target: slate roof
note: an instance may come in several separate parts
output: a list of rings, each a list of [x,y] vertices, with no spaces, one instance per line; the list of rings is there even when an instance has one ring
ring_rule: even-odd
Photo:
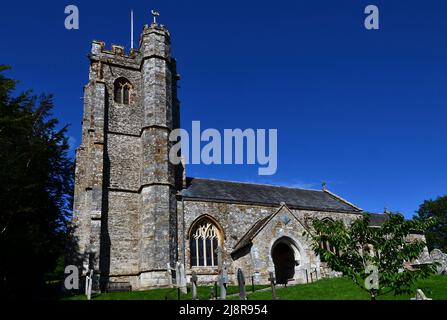
[[[265,217],[257,221],[244,235],[238,242],[235,246],[233,250],[232,254],[234,254],[241,249],[251,244],[252,240],[256,235],[264,226],[272,216],[277,213],[273,213],[268,215]],[[379,227],[390,217],[386,214],[382,213],[368,213],[370,219],[369,222],[369,226],[374,227]]]
[[[279,205],[283,201],[289,208],[302,209],[309,209],[327,211],[334,211],[358,213],[362,210],[356,207],[348,202],[329,192],[317,190],[309,190],[276,186],[257,184],[204,179],[198,178],[188,178],[186,188],[182,190],[181,196],[185,198],[207,200],[211,200],[238,203],[245,203],[265,205]]]
[[[254,237],[263,227],[272,216],[272,214],[269,215],[257,221],[244,235],[237,243],[234,248],[232,253],[234,253],[250,244]]]
[[[368,213],[369,217],[369,226],[374,227],[378,227],[382,225],[385,221],[389,219],[389,216],[385,213]]]

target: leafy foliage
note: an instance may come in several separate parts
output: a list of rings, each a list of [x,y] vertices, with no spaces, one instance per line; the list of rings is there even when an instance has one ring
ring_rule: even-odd
[[[307,234],[312,238],[314,251],[323,258],[331,269],[338,271],[349,277],[361,288],[369,293],[372,299],[379,295],[392,292],[396,295],[410,293],[412,284],[417,280],[429,276],[434,270],[434,265],[424,264],[415,269],[407,264],[418,258],[424,249],[426,243],[418,238],[410,240],[408,236],[416,231],[421,232],[432,225],[432,221],[407,220],[400,214],[389,214],[387,220],[379,227],[369,227],[369,215],[365,214],[360,218],[356,219],[350,226],[346,226],[342,221],[323,221],[315,219],[313,223],[314,232]],[[365,279],[371,274],[366,272],[367,266],[376,266],[379,276],[379,289],[369,288],[365,284]],[[327,246],[320,245],[325,241],[330,244]],[[336,248],[330,251],[328,247]]]
[[[429,219],[435,219],[436,223],[432,226],[428,228],[426,234],[427,244],[430,250],[435,248],[439,249],[444,252],[447,252],[447,196],[442,196],[444,197],[439,197],[435,200],[428,200],[421,204],[418,211],[416,216],[414,218],[419,220],[426,221]]]
[[[34,96],[30,90],[13,96],[17,82],[7,78],[2,74],[8,67],[0,65],[0,209],[0,260],[1,294],[10,297],[20,291],[36,295],[42,285],[45,273],[54,269],[58,258],[63,253],[67,218],[70,213],[70,203],[73,184],[73,162],[68,155],[69,146],[66,134],[67,128],[57,129],[58,121],[50,116],[53,105],[53,95]]]

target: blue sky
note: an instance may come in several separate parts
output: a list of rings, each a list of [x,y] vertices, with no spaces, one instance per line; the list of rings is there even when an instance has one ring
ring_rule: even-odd
[[[446,126],[447,112],[447,2],[441,0],[413,1],[344,0],[286,1],[234,0],[218,1],[135,1],[124,1],[7,1],[0,4],[0,62],[14,67],[7,75],[21,81],[19,88],[55,94],[55,114],[62,122],[71,124],[69,132],[74,146],[80,145],[82,106],[82,89],[88,78],[88,55],[92,39],[104,40],[109,48],[114,43],[129,46],[129,11],[135,10],[135,33],[137,38],[143,24],[150,22],[149,10],[156,7],[161,13],[160,22],[166,25],[172,34],[173,50],[181,77],[179,95],[182,111],[182,126],[188,130],[193,120],[200,120],[203,128],[278,128],[278,170],[275,176],[257,176],[257,166],[235,165],[208,166],[191,164],[186,171],[191,176],[292,186],[319,189],[325,180],[329,189],[368,211],[382,212],[384,207],[411,216],[423,200],[446,194],[447,170]],[[368,31],[363,27],[364,9],[369,4],[378,5],[380,12],[380,30]],[[67,31],[64,27],[64,7],[73,3],[80,8],[80,30]]]

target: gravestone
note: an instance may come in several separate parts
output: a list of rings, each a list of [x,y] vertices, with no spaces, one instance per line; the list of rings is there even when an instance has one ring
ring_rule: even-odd
[[[87,271],[87,273],[85,279],[85,287],[84,290],[85,288],[84,292],[85,290],[85,295],[88,296],[89,281],[89,277],[90,271]]]
[[[312,268],[309,272],[310,277],[310,281],[313,282],[318,280],[318,273],[316,268],[315,267],[312,271]]]
[[[181,292],[186,294],[187,293],[186,278],[184,266],[181,262],[177,262],[176,267],[176,284],[179,289],[180,287]]]
[[[177,262],[176,262],[174,267],[175,269],[174,268],[175,274],[175,284],[178,288],[179,284],[179,280],[180,282],[179,275],[179,264],[181,263]]]
[[[442,274],[447,274],[447,254],[444,254],[441,250],[437,249],[433,249],[430,255],[431,260],[436,263],[436,265],[437,273],[441,275]]]
[[[415,298],[411,298],[411,300],[433,300],[430,298],[426,297],[426,296],[422,290],[421,289],[417,289],[416,293],[416,297]]]
[[[198,300],[197,293],[197,282],[198,278],[195,271],[193,271],[192,274],[191,278],[192,290],[192,300]]]
[[[276,280],[274,276],[274,274],[273,272],[269,272],[269,277],[268,281],[269,280],[271,284],[272,294],[272,300],[276,300],[277,299],[276,294],[275,282]]]
[[[225,264],[223,264],[222,268],[221,268],[219,277],[220,293],[220,300],[226,300],[226,288],[228,281],[228,274],[227,265]]]
[[[93,271],[94,270],[90,270],[87,275],[86,278],[86,290],[87,300],[91,300],[92,285]]]
[[[260,271],[255,271],[253,275],[253,283],[256,284],[260,284],[261,280],[261,275]]]
[[[245,280],[242,270],[239,268],[237,272],[238,288],[240,300],[246,300]]]
[[[168,286],[170,286],[171,287],[173,283],[172,280],[172,269],[169,262],[168,264],[167,262],[167,266],[166,277],[168,282]]]

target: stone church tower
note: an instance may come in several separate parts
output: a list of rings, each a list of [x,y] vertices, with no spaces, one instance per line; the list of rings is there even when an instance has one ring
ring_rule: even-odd
[[[252,277],[256,283],[269,283],[270,274],[274,272],[278,283],[305,283],[323,277],[335,275],[313,250],[311,241],[303,235],[309,232],[313,219],[338,220],[348,225],[364,213],[362,209],[326,189],[310,190],[268,185],[184,177],[184,167],[170,164],[169,153],[173,143],[169,141],[169,133],[180,126],[179,102],[177,98],[177,83],[176,60],[171,56],[170,35],[164,26],[155,23],[145,26],[140,37],[139,49],[125,53],[123,47],[115,45],[108,51],[103,42],[93,41],[90,56],[89,83],[85,86],[82,131],[82,142],[76,153],[75,193],[72,226],[72,263],[82,268],[84,276],[88,270],[94,270],[95,287],[103,290],[108,286],[131,285],[132,290],[171,285],[172,279],[169,269],[177,263],[184,264],[188,280],[194,271],[200,284],[211,283],[218,280],[219,271],[227,269],[229,283],[235,283],[238,269],[242,269],[247,278]],[[385,214],[371,215],[372,227],[378,226],[388,218]],[[331,249],[328,243],[319,244]]]
[[[176,194],[182,184],[182,168],[170,164],[168,157],[171,145],[169,138],[170,131],[179,127],[179,102],[177,98],[177,83],[176,60],[171,56],[170,35],[164,26],[155,24],[145,26],[140,37],[139,50],[132,50],[127,55],[121,46],[113,45],[111,50],[106,50],[104,42],[93,41],[90,56],[89,81],[84,90],[84,107],[82,127],[82,144],[77,150],[73,225],[78,264],[83,266],[83,271],[94,268],[96,284],[104,286],[110,280],[128,282],[135,288],[166,285],[167,264],[173,264],[177,257],[176,218]]]

